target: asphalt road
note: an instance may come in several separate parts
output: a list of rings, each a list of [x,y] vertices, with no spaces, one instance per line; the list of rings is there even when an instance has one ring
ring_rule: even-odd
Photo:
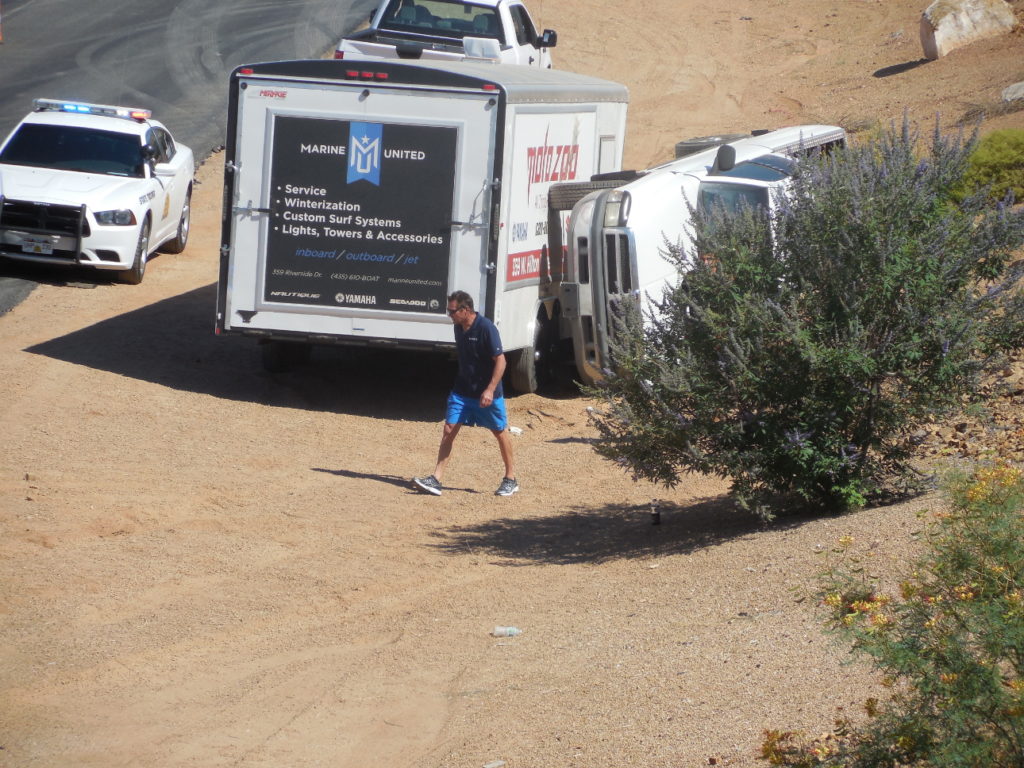
[[[199,161],[224,143],[226,90],[230,73],[237,65],[262,61],[317,57],[331,49],[340,37],[367,19],[377,0],[121,0],[109,0],[99,3],[76,0],[0,0],[0,136],[5,136],[31,108],[33,98],[46,97],[149,108],[178,140],[192,147]],[[38,281],[53,279],[53,270],[42,270],[0,260],[0,315],[26,296]]]

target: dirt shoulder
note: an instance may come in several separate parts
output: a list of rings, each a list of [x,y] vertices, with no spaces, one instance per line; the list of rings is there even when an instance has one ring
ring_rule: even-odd
[[[844,517],[790,520],[766,530],[727,507],[721,479],[690,477],[672,492],[636,483],[593,455],[583,399],[522,397],[510,401],[523,492],[507,500],[495,497],[501,466],[490,434],[464,430],[441,498],[413,493],[407,480],[432,466],[451,369],[431,358],[359,356],[319,350],[308,367],[275,376],[262,371],[254,343],[213,335],[221,170],[216,155],[199,172],[191,243],[184,254],[154,259],[141,286],[73,279],[44,284],[0,321],[0,689],[0,763],[15,766],[479,766],[502,759],[510,766],[754,765],[763,728],[828,729],[838,711],[855,712],[875,680],[821,633],[810,590],[832,543],[851,534],[882,573],[911,557],[922,511],[937,505],[935,498]],[[632,96],[626,165],[638,167],[669,158],[675,141],[695,135],[817,121],[841,124],[940,113],[945,123],[1023,77],[1020,35],[978,45],[937,62],[918,64],[917,6],[907,2],[691,2],[639,0],[628,15],[606,0],[535,1],[542,24],[560,30],[559,64],[628,83]],[[521,636],[496,640],[487,633],[497,624],[521,627]],[[650,498],[662,499],[662,524],[651,525]],[[1024,127],[1024,112],[985,125]],[[651,29],[679,31],[651,41]]]

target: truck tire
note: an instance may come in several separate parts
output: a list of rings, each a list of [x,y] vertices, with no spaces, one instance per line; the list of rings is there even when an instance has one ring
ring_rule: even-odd
[[[303,342],[270,339],[261,344],[262,358],[262,365],[267,372],[276,373],[286,372],[295,366],[308,361],[311,351],[310,345]]]
[[[571,210],[582,198],[594,191],[613,188],[621,186],[626,182],[621,179],[606,179],[597,181],[562,183],[553,184],[549,187],[548,198],[549,209],[561,211]]]
[[[725,134],[690,138],[679,142],[675,146],[675,157],[678,159],[695,153],[701,151],[744,138],[748,138],[751,134],[736,133],[731,134]]]
[[[178,254],[183,252],[187,244],[190,228],[190,204],[192,191],[190,186],[187,192],[182,209],[181,215],[175,237],[163,245],[161,249],[165,252],[171,254]]]
[[[509,358],[507,370],[508,383],[514,394],[527,394],[534,393],[538,389],[536,358],[536,349],[532,346],[509,352]]]
[[[139,236],[132,266],[128,269],[118,273],[119,279],[126,284],[137,285],[143,281],[148,257],[149,244],[150,222],[147,217],[140,228]]]
[[[510,352],[506,372],[507,382],[515,394],[530,394],[548,388],[559,381],[559,371],[562,365],[561,348],[558,337],[558,326],[557,315],[553,320],[548,319],[545,311],[541,310],[538,317],[533,344],[528,347]]]

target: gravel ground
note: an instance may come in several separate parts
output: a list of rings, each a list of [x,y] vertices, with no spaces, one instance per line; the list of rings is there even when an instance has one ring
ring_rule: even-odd
[[[878,574],[894,574],[913,556],[922,518],[942,504],[935,496],[842,517],[787,518],[767,528],[731,509],[721,479],[688,476],[673,492],[638,484],[594,456],[582,398],[522,397],[510,401],[523,491],[508,500],[492,496],[501,470],[490,434],[464,430],[441,498],[413,493],[408,480],[432,466],[451,367],[429,358],[316,352],[310,364],[289,374],[265,374],[251,341],[212,334],[219,230],[220,157],[201,168],[192,241],[183,255],[155,258],[138,288],[62,272],[0,320],[0,690],[0,764],[15,766],[486,766],[753,766],[766,727],[825,732],[839,712],[858,716],[862,699],[877,692],[875,676],[824,635],[812,591],[834,543],[849,534]],[[559,29],[558,65],[626,82],[632,93],[626,164],[638,168],[669,157],[675,142],[690,136],[819,121],[857,126],[910,114],[926,123],[939,111],[945,126],[1023,76],[1020,35],[979,44],[923,66],[916,31],[921,8],[911,2],[850,2],[637,0],[630,8],[601,0],[541,0],[532,6],[544,25]],[[1019,450],[1019,364],[1004,371],[1003,429],[944,423],[917,436],[925,461],[959,461],[978,445]],[[983,128],[1024,127],[1020,112],[992,118]],[[493,638],[495,625],[517,625],[519,637]],[[651,525],[650,499],[661,499],[661,525]]]

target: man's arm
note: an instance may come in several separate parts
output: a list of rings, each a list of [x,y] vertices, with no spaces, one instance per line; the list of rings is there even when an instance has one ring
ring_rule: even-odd
[[[503,353],[493,357],[494,367],[491,379],[487,387],[481,395],[480,400],[480,406],[485,408],[490,406],[494,400],[494,392],[504,373],[506,368],[506,361]]]

